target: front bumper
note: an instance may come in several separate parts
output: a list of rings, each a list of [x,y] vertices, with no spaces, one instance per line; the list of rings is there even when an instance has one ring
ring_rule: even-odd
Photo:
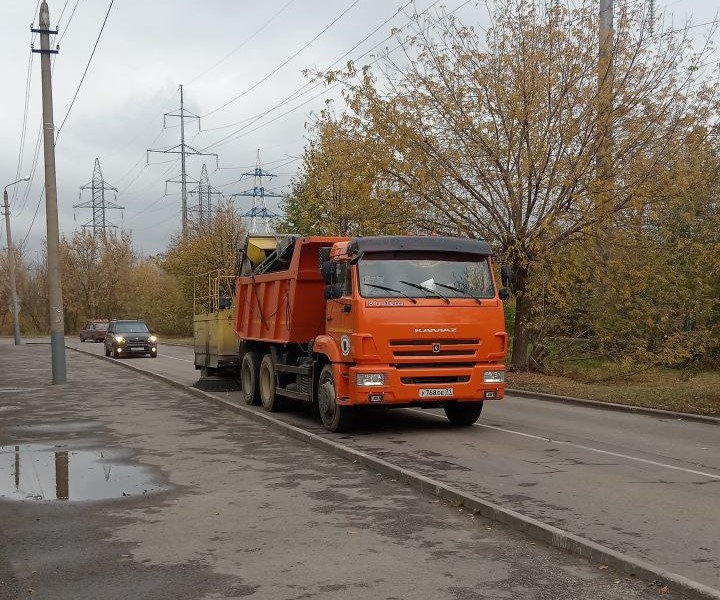
[[[113,344],[113,347],[121,351],[120,353],[124,356],[129,355],[136,355],[155,354],[157,351],[157,344],[152,344],[140,342],[126,342],[119,344]]]
[[[341,404],[354,405],[436,405],[445,401],[468,402],[503,399],[505,390],[505,383],[484,383],[484,372],[489,371],[505,371],[505,367],[497,362],[459,367],[438,365],[431,367],[414,368],[410,366],[403,368],[385,365],[350,367],[343,378],[347,382],[346,393],[337,398]],[[385,385],[363,386],[356,385],[357,373],[385,373]]]

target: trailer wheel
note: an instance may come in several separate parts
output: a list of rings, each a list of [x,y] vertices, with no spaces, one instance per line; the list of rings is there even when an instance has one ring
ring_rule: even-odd
[[[472,425],[479,419],[483,406],[483,401],[471,402],[459,403],[453,402],[445,404],[444,409],[446,415],[448,419],[453,426],[463,427]]]
[[[317,394],[318,402],[318,408],[322,422],[325,428],[332,432],[343,432],[349,430],[353,424],[355,413],[354,407],[339,405],[336,400],[336,391],[333,373],[331,365],[325,364],[322,369],[319,377]]]
[[[256,406],[260,404],[259,383],[259,373],[261,357],[258,352],[251,351],[246,353],[243,357],[240,373],[240,379],[242,396],[245,404]]]
[[[284,406],[283,399],[276,396],[276,376],[272,357],[270,354],[266,354],[261,361],[259,371],[259,391],[260,399],[264,409],[269,412],[275,412],[283,410]]]

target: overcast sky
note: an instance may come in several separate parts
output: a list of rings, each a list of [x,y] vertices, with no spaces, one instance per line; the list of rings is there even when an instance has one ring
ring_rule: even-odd
[[[79,199],[79,187],[91,181],[95,157],[99,158],[106,183],[118,188],[117,202],[125,211],[108,211],[106,219],[131,231],[137,248],[146,255],[162,251],[181,223],[180,185],[168,184],[166,197],[164,179],[177,179],[180,171],[172,155],[154,154],[146,166],[146,148],[164,149],[179,144],[178,119],[169,118],[163,132],[163,114],[179,109],[179,84],[184,84],[186,110],[202,116],[202,133],[192,121],[187,124],[186,142],[200,151],[237,131],[236,135],[207,151],[219,153],[218,171],[213,157],[190,157],[187,176],[198,179],[203,162],[207,163],[211,184],[227,195],[252,188],[253,180],[241,175],[254,168],[256,152],[260,148],[262,167],[278,176],[264,182],[266,190],[284,193],[297,169],[306,139],[305,125],[336,92],[313,86],[302,74],[303,68],[322,69],[353,58],[367,63],[373,48],[393,47],[389,29],[406,25],[411,8],[397,12],[408,0],[119,0],[114,1],[94,57],[57,142],[57,175],[60,228],[65,235],[91,220],[91,211],[73,209],[74,204],[91,199],[88,191]],[[0,186],[15,181],[18,170],[31,39],[30,22],[37,24],[36,0],[0,0],[3,51],[0,55]],[[61,125],[86,66],[111,0],[48,0],[52,27],[59,26],[60,54],[56,57],[53,77],[55,126]],[[20,176],[33,173],[36,146],[39,150],[33,180],[10,188],[12,223],[15,244],[24,243],[26,257],[33,261],[45,235],[45,204],[41,194],[44,183],[42,144],[37,145],[41,118],[40,55],[32,55],[29,106]],[[657,0],[657,9],[678,24],[713,21],[720,4],[715,0]],[[486,24],[487,9],[473,0],[415,0],[415,11],[444,5],[470,24]],[[236,198],[236,207],[242,212],[249,210],[251,198]],[[7,246],[3,227],[0,248]],[[697,39],[706,28],[693,29]],[[282,103],[299,90],[303,94]],[[116,201],[111,192],[106,200]],[[269,200],[272,209],[278,200]]]

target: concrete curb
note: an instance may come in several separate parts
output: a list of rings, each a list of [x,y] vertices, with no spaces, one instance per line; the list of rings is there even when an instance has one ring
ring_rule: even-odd
[[[614,411],[629,412],[651,416],[672,418],[672,419],[720,425],[720,417],[716,417],[644,407],[592,400],[538,392],[534,392],[523,390],[506,388],[506,395],[512,395],[525,398],[561,403]]]
[[[419,491],[470,509],[484,517],[502,523],[535,539],[598,563],[610,566],[622,573],[631,574],[648,581],[660,580],[665,585],[690,597],[702,600],[720,600],[720,591],[662,568],[570,533],[441,482],[305,430],[248,407],[180,383],[162,375],[148,372],[127,363],[112,361],[123,367],[156,379],[258,422],[262,423],[283,434],[361,465],[367,469],[402,482]],[[67,347],[72,350],[103,360],[113,360],[81,349]]]

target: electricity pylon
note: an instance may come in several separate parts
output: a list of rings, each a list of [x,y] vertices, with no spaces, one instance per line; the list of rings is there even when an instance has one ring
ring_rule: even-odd
[[[197,188],[189,192],[190,195],[197,195],[198,199],[198,204],[188,208],[189,211],[197,213],[197,224],[201,226],[209,222],[213,211],[212,200],[212,196],[222,196],[222,193],[211,186],[208,175],[206,165],[202,165],[200,180]]]
[[[183,237],[187,237],[188,225],[187,184],[188,180],[186,168],[186,157],[189,155],[215,156],[217,167],[218,155],[213,153],[207,153],[199,151],[185,143],[185,119],[189,118],[198,120],[198,128],[200,128],[200,117],[184,109],[183,85],[180,85],[180,106],[179,113],[165,113],[163,119],[163,128],[165,128],[167,117],[178,117],[180,120],[180,144],[163,150],[147,149],[147,164],[149,164],[149,154],[153,152],[158,153],[166,153],[179,154],[181,157],[181,171],[179,179],[166,180],[166,189],[165,193],[167,194],[167,183],[181,183],[182,211],[182,231]]]
[[[274,197],[279,198],[283,196],[270,191],[266,191],[263,185],[263,177],[269,178],[276,177],[276,175],[263,170],[260,166],[260,151],[258,148],[256,158],[256,166],[254,170],[243,174],[243,176],[251,176],[255,179],[253,188],[245,191],[233,194],[229,197],[252,197],[252,208],[241,216],[250,220],[250,226],[249,233],[258,233],[257,226],[257,220],[262,218],[266,233],[270,233],[269,219],[278,215],[268,210],[265,198]]]
[[[80,197],[81,199],[83,190],[91,190],[91,199],[85,202],[79,203],[73,206],[74,209],[84,209],[88,208],[92,210],[92,220],[82,225],[82,228],[92,228],[93,235],[100,233],[104,234],[107,229],[116,229],[117,225],[109,222],[106,218],[106,210],[124,210],[124,207],[112,202],[107,201],[105,197],[105,191],[112,191],[117,193],[117,188],[105,183],[98,158],[95,158],[92,181],[80,187]]]

